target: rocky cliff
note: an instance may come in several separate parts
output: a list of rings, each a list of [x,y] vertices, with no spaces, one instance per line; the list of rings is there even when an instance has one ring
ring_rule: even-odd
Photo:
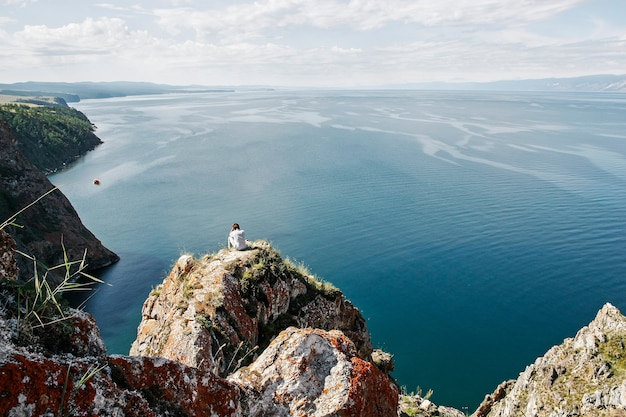
[[[24,301],[29,289],[15,282],[16,264],[12,238],[0,229],[0,416],[208,416],[259,417],[263,416],[462,417],[461,411],[435,405],[425,398],[400,396],[388,372],[394,367],[388,355],[371,348],[370,337],[360,312],[334,286],[321,282],[305,270],[285,260],[266,242],[255,242],[251,251],[223,251],[197,259],[187,254],[180,258],[162,284],[153,289],[145,302],[137,339],[131,348],[133,356],[108,355],[96,325],[89,315],[77,310],[65,309],[61,320],[42,314],[46,324],[27,319],[27,309],[39,307]],[[626,317],[607,303],[590,324],[531,364],[516,381],[505,382],[481,404],[473,417],[536,416],[626,416]]]
[[[16,240],[18,249],[36,258],[51,268],[64,262],[64,246],[69,259],[73,260],[82,258],[86,250],[86,260],[91,270],[107,266],[117,261],[118,256],[103,246],[99,240],[84,226],[75,210],[67,199],[60,191],[56,190],[19,215],[15,222],[23,227],[8,226],[5,230]],[[0,196],[0,222],[3,222],[54,188],[44,174],[27,160],[17,146],[15,137],[7,124],[0,121]],[[22,278],[27,279],[32,276],[33,262],[23,257],[17,257]]]
[[[379,361],[379,367],[373,364],[371,342],[365,319],[337,288],[314,277],[304,269],[284,260],[268,242],[256,241],[245,251],[223,251],[197,259],[187,254],[180,258],[167,278],[151,292],[143,307],[143,317],[138,329],[138,335],[130,350],[130,355],[159,356],[225,377],[241,388],[243,397],[241,406],[245,416],[369,416],[396,416],[398,396],[395,384],[385,371],[392,369],[391,360]]]
[[[257,347],[263,350],[274,337],[290,326],[305,327],[342,331],[356,346],[356,354],[364,360],[371,360],[372,347],[365,320],[358,309],[337,289],[329,284],[323,283],[283,258],[268,242],[258,241],[248,251],[223,251],[197,259],[187,255],[180,258],[167,278],[150,295],[144,304],[142,321],[139,326],[137,338],[130,351],[131,355],[160,356],[179,361],[188,365],[210,370],[222,375],[228,375],[239,361],[245,362],[244,356],[255,356],[251,350]]]
[[[487,396],[473,417],[512,417],[516,416],[535,417],[581,417],[626,416],[626,318],[612,305],[606,304],[591,323],[579,331],[574,338],[568,338],[561,345],[551,348],[544,356],[539,358],[522,372],[517,380],[505,382],[499,386],[493,394]]]
[[[184,255],[160,287],[154,290],[144,305],[144,317],[133,350],[152,356],[107,356],[98,330],[90,316],[76,310],[68,311],[66,320],[48,324],[26,343],[23,332],[35,335],[23,322],[11,282],[5,278],[0,285],[0,416],[70,415],[91,416],[333,416],[385,417],[397,415],[398,393],[394,382],[387,373],[371,362],[371,345],[363,317],[335,288],[322,283],[281,259],[278,253],[266,242],[259,242],[253,250],[241,252],[222,251],[199,260]],[[2,271],[13,271],[11,256],[2,257]],[[5,235],[0,253],[10,252],[10,238]],[[329,329],[306,327],[313,324]]]

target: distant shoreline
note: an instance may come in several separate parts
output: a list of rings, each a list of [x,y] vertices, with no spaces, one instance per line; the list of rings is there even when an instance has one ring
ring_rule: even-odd
[[[439,90],[484,91],[541,92],[595,92],[622,93],[626,92],[626,74],[600,74],[596,75],[566,78],[556,78],[513,80],[503,80],[487,82],[423,82],[342,88],[337,86],[317,87],[293,86],[245,85],[234,86],[174,85],[127,81],[105,82],[37,82],[33,81],[8,84],[0,84],[0,97],[11,96],[60,97],[68,103],[77,102],[83,99],[92,99],[172,93],[220,93],[240,91],[251,91],[284,89],[297,90],[305,89],[311,90]]]
[[[19,104],[31,106],[46,105],[60,105],[67,106],[67,103],[57,101],[58,98],[54,96],[34,96],[36,95],[29,96],[25,95],[23,96],[4,94],[0,94],[0,105],[11,104]]]

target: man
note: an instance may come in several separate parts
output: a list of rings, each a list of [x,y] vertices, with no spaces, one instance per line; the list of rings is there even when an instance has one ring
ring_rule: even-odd
[[[232,248],[236,250],[244,250],[248,248],[246,241],[245,234],[244,230],[241,230],[238,223],[234,223],[229,234],[228,239],[228,248],[230,249]]]

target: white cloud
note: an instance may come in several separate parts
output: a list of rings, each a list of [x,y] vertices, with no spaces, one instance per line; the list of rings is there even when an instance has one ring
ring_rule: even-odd
[[[121,19],[113,18],[103,18],[96,20],[89,18],[80,23],[73,23],[57,28],[50,28],[43,25],[25,26],[23,30],[15,34],[15,38],[23,40],[25,46],[44,44],[48,46],[62,44],[78,46],[83,45],[96,49],[105,49],[118,46],[131,35],[128,28]]]
[[[63,76],[97,80],[122,79],[175,83],[242,84],[355,85],[438,80],[477,80],[572,75],[594,72],[622,72],[626,65],[625,47],[626,31],[617,20],[591,15],[586,21],[588,30],[550,30],[555,23],[564,24],[568,13],[587,3],[582,0],[520,0],[513,2],[498,0],[476,0],[469,2],[454,0],[388,0],[384,2],[369,0],[303,0],[215,1],[208,3],[186,0],[158,0],[131,4],[111,0],[106,3],[94,3],[76,15],[82,18],[73,22],[54,26],[55,19],[31,24],[25,17],[17,31],[5,29],[0,39],[0,56],[7,65],[0,69],[0,77],[42,79],[41,73],[51,77]],[[40,6],[32,4],[23,11],[36,11]],[[13,27],[20,14],[13,14],[10,22]],[[0,17],[0,24],[10,20]]]
[[[313,2],[306,0],[267,0],[251,3],[238,4],[222,9],[208,9],[202,10],[187,8],[159,9],[154,11],[159,23],[169,30],[177,32],[191,28],[201,37],[207,33],[228,38],[234,33],[247,33],[251,37],[257,37],[265,30],[303,26],[325,29],[337,27],[345,27],[363,31],[381,28],[393,24],[414,24],[424,26],[448,25],[469,26],[480,24],[499,26],[519,25],[544,19],[569,9],[582,2],[582,0],[555,0],[548,2],[541,0],[521,0],[514,2],[504,2],[500,0],[475,0],[471,2],[459,2],[455,0],[425,1],[389,0],[383,2],[364,0],[352,0],[346,3],[336,0],[320,0]]]
[[[14,22],[15,20],[11,18],[3,16],[0,16],[0,26],[2,26],[8,23]]]
[[[30,4],[35,3],[39,0],[2,0],[1,2],[0,0],[0,5],[7,6],[14,6],[25,7]]]

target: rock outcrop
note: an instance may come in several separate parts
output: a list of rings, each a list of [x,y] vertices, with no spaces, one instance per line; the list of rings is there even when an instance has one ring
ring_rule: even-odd
[[[80,260],[86,252],[87,270],[94,270],[110,265],[119,260],[118,256],[103,246],[101,242],[85,227],[69,201],[60,191],[56,190],[19,215],[15,221],[23,227],[6,227],[5,229],[15,240],[19,250],[35,257],[39,261],[50,267],[64,263],[64,250],[70,260]],[[8,125],[0,121],[0,197],[0,222],[7,220],[54,188],[45,175],[24,158]],[[23,257],[18,257],[20,272],[23,279],[32,278],[33,262]]]
[[[198,260],[189,255],[183,255],[163,283],[154,289],[144,304],[137,337],[130,351],[130,355],[161,356],[225,376],[254,359],[257,349],[262,350],[283,330],[291,326],[341,331],[355,344],[357,356],[371,362],[372,345],[365,320],[358,309],[349,302],[339,290],[318,280],[280,257],[279,253],[267,242],[257,241],[246,251],[233,251],[223,250]]]
[[[342,332],[334,330],[328,331],[290,327],[278,335],[264,352],[249,366],[240,369],[227,379],[241,387],[246,401],[242,402],[244,415],[250,417],[279,416],[303,416],[318,417],[325,416],[358,417],[397,416],[398,394],[388,376],[376,368],[373,364],[358,357],[353,343]]]
[[[290,327],[276,335],[256,360],[244,367],[237,359],[238,371],[225,379],[204,365],[201,358],[190,355],[182,356],[198,360],[195,366],[162,357],[107,355],[98,329],[90,315],[77,310],[69,310],[64,321],[49,322],[38,332],[25,324],[14,293],[16,280],[0,280],[0,416],[37,416],[60,415],[93,416],[181,416],[246,417],[250,416],[387,417],[397,416],[398,393],[393,380],[369,361],[361,358],[356,344],[341,331]],[[295,299],[311,290],[304,306],[314,303],[317,296],[327,297],[335,303],[346,304],[328,315],[330,323],[344,315],[362,318],[335,288],[311,289],[313,284],[301,283],[304,287],[290,294],[296,294]],[[254,260],[259,272],[259,255],[277,254],[266,244],[255,251],[220,254],[231,267],[245,268],[247,260]],[[246,274],[232,276],[249,281],[246,292],[252,301],[261,302],[255,288],[263,288],[267,297],[270,289],[264,287],[265,271],[262,275]],[[182,271],[191,272],[197,262],[185,257],[180,260],[170,277],[183,278]],[[273,309],[258,305],[254,317],[272,317],[283,309]],[[370,343],[366,328],[356,332],[347,328],[363,347]],[[199,303],[212,294],[208,284],[206,288],[195,288],[194,299]],[[190,300],[186,292],[168,299],[180,307]],[[2,258],[4,271],[16,270],[11,256]],[[220,357],[219,353],[180,345],[185,349]],[[11,250],[11,238],[6,235],[0,253]],[[240,295],[233,292],[224,295],[241,298],[225,305],[244,305]],[[296,272],[290,270],[274,282],[275,288],[284,288],[277,282]],[[214,318],[217,326],[221,321],[209,314],[206,318]],[[231,320],[237,315],[230,315],[221,318]],[[336,314],[344,308],[351,313]],[[239,356],[223,357],[232,361]],[[206,359],[215,365],[215,357]],[[24,338],[24,331],[34,337]],[[320,314],[311,316],[321,321]],[[222,271],[216,264],[212,270]],[[217,310],[226,311],[222,304]],[[191,332],[180,337],[191,337]],[[290,277],[297,281],[302,277]]]
[[[161,358],[110,356],[103,355],[104,346],[91,319],[75,311],[76,317],[66,324],[66,330],[82,340],[73,340],[71,347],[81,347],[82,352],[42,352],[38,346],[17,346],[11,342],[14,338],[14,321],[0,316],[0,414],[4,416],[131,416],[141,417],[152,416],[242,416],[238,402],[240,391],[237,386],[212,374]]]
[[[0,231],[0,415],[9,417],[63,415],[90,416],[123,416],[304,417],[463,417],[461,411],[436,405],[418,396],[398,396],[397,386],[387,372],[394,367],[384,352],[374,352],[362,316],[343,296],[340,291],[287,262],[267,242],[256,242],[250,251],[224,251],[198,259],[182,256],[162,285],[153,290],[144,306],[144,317],[132,350],[137,356],[108,355],[93,317],[79,310],[65,310],[60,320],[43,313],[28,321],[28,308],[42,308],[27,302],[29,290],[16,280],[17,268],[12,237]],[[613,417],[626,415],[626,318],[613,306],[607,303],[590,324],[527,367],[517,380],[504,382],[481,405],[473,417]]]
[[[626,416],[626,318],[612,305],[606,304],[591,323],[579,331],[574,338],[567,338],[563,344],[552,348],[523,371],[516,380],[502,383],[493,394],[487,396],[473,416],[478,417],[512,417],[516,416],[537,417],[581,417]]]

